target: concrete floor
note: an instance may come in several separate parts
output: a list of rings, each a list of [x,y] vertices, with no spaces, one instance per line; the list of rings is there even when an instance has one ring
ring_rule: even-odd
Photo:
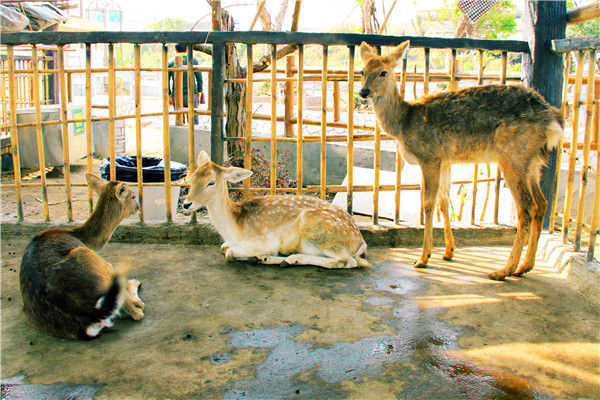
[[[143,321],[123,320],[95,341],[80,342],[49,337],[29,327],[22,314],[17,275],[26,240],[2,240],[2,245],[1,346],[2,398],[153,399],[596,399],[600,398],[600,311],[569,285],[564,273],[541,261],[527,278],[496,282],[486,279],[487,273],[502,266],[510,253],[507,247],[458,248],[454,262],[441,261],[442,249],[435,249],[430,269],[414,270],[410,265],[417,257],[419,249],[370,248],[369,258],[376,264],[371,269],[327,270],[310,267],[278,267],[225,262],[217,247],[198,246],[109,244],[101,253],[111,262],[126,254],[138,261],[130,275],[142,281],[141,296],[147,307]]]

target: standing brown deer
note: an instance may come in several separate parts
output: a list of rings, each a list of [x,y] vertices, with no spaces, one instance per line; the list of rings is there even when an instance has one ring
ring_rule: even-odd
[[[506,267],[489,275],[490,279],[501,280],[508,276],[520,276],[533,268],[543,217],[547,204],[539,184],[540,170],[550,150],[556,146],[563,134],[563,121],[559,110],[551,106],[536,91],[521,86],[489,85],[436,94],[412,103],[406,102],[398,91],[394,77],[394,69],[409,47],[409,40],[398,45],[388,56],[379,56],[375,49],[364,42],[360,45],[360,53],[365,65],[362,74],[361,98],[371,98],[377,119],[385,132],[397,139],[405,160],[412,164],[419,164],[423,173],[425,226],[422,255],[414,267],[425,267],[430,257],[433,243],[433,212],[438,194],[443,216],[446,248],[444,259],[451,260],[454,250],[454,240],[449,222],[448,197],[450,182],[450,168],[452,163],[498,162],[517,205],[518,221],[516,236]],[[517,266],[528,234],[528,247],[524,262]]]
[[[102,248],[120,222],[137,211],[138,207],[134,193],[122,182],[107,182],[87,171],[85,175],[89,186],[99,197],[95,210],[83,225],[75,228],[46,230],[35,236],[25,250],[20,268],[20,287],[26,318],[37,328],[46,333],[60,337],[90,339],[96,337],[104,327],[112,326],[114,318],[122,309],[136,320],[142,319],[144,306],[137,294],[140,282],[133,279],[126,282],[123,263],[114,268],[94,251]]]

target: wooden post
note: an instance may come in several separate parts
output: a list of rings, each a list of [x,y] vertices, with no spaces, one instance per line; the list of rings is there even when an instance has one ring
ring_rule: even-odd
[[[333,82],[333,121],[338,122],[340,119],[340,82],[337,80]]]
[[[353,152],[354,140],[354,80],[355,46],[349,46],[348,71],[348,105],[347,110],[348,114],[347,135],[347,205],[346,209],[352,216],[353,200],[353,174],[354,156]]]
[[[163,112],[162,116],[163,120],[163,156],[165,172],[164,170],[165,196],[166,222],[171,224],[172,220],[171,199],[171,182],[170,159],[170,136],[168,100],[168,48],[166,44],[163,44],[162,49],[162,88]]]
[[[245,106],[246,126],[246,133],[244,149],[244,168],[250,170],[252,165],[252,131],[253,97],[253,72],[252,68],[247,68],[246,85],[246,102]],[[253,48],[252,44],[246,44],[247,54],[247,65],[251,66],[253,62]],[[250,196],[250,178],[243,181],[244,189],[244,196],[247,200]]]
[[[174,109],[177,111],[181,111],[183,107],[183,72],[179,70],[175,72],[174,77],[173,94],[175,98],[174,105]],[[175,68],[179,69],[183,67],[183,58],[180,54],[175,57]],[[183,125],[183,114],[177,112],[176,117],[176,125],[179,126]],[[191,96],[193,93],[193,87],[190,95],[190,89],[188,86],[188,105],[189,107]],[[193,108],[193,98],[191,102]]]
[[[524,0],[524,30],[530,45],[531,54],[523,54],[523,75],[525,84],[534,88],[551,104],[557,107],[561,106],[561,99],[563,60],[561,55],[553,53],[551,49],[551,41],[555,39],[561,39],[565,37],[566,25],[566,0],[548,1],[538,1]],[[556,169],[557,155],[556,149],[550,153],[546,166],[542,169],[541,187],[545,197],[551,203],[556,193],[555,180],[554,174]],[[551,207],[547,207],[543,223],[544,229],[549,227]]]
[[[297,193],[301,195],[303,191],[303,96],[304,62],[304,49],[303,45],[298,45],[298,66],[297,109],[297,157],[296,161],[297,173]]]
[[[274,43],[271,47],[272,60],[271,69],[271,130],[270,153],[270,194],[272,195],[276,193],[276,178],[277,170],[276,172],[277,158],[277,83],[276,46]]]
[[[16,85],[14,54],[14,50],[13,46],[7,46],[8,75],[9,104],[10,120],[11,145],[15,183],[15,192],[17,204],[18,223],[23,221],[23,212],[21,188],[21,179],[18,132],[16,127],[17,123],[17,110]]]
[[[141,48],[140,44],[134,44],[134,65],[135,97],[135,113],[136,135],[136,163],[138,187],[139,221],[144,223],[143,194],[143,182],[142,159],[142,146],[141,139],[142,141],[141,126]]]
[[[210,94],[211,118],[211,160],[221,166],[223,162],[223,102],[224,68],[225,50],[224,43],[216,42],[213,46],[212,71],[209,88],[211,88]]]
[[[116,102],[116,87],[115,67],[114,48],[114,44],[110,43],[108,46],[108,107],[109,118],[108,122],[109,134],[109,146],[110,168],[110,181],[116,181],[116,159],[115,126]]]
[[[85,125],[86,139],[86,148],[87,152],[86,157],[87,171],[92,173],[93,166],[93,162],[92,158],[93,154],[92,131],[92,90],[91,59],[91,44],[87,43],[85,46],[86,61],[85,84],[86,112],[86,121]],[[93,190],[88,186],[88,211],[90,215],[93,213]]]
[[[320,153],[320,197],[325,200],[326,194],[326,138],[327,130],[326,132],[327,122],[327,92],[328,58],[328,48],[325,44],[322,49],[323,64],[322,65],[321,87],[322,91],[321,96],[321,130]]]
[[[61,126],[63,151],[64,169],[64,176],[67,211],[67,221],[73,221],[71,186],[70,163],[69,144],[68,121],[67,100],[66,77],[64,63],[64,50],[63,45],[59,45],[57,53],[58,55],[59,82],[61,117]]]
[[[49,212],[45,166],[45,159],[43,139],[43,134],[41,122],[40,92],[40,88],[39,84],[40,80],[37,48],[34,44],[32,47],[32,68],[33,72],[32,77],[32,97],[35,111],[36,133],[38,155],[40,176],[42,188],[42,193],[44,216],[45,223],[50,221]],[[4,91],[4,87],[2,87],[1,91]]]
[[[284,123],[285,127],[285,137],[294,137],[294,132],[293,125],[291,121],[292,120],[294,100],[294,89],[295,83],[291,80],[286,80],[285,85],[284,99],[285,111]],[[295,62],[295,57],[291,55],[286,57],[286,77],[293,77],[293,70]]]

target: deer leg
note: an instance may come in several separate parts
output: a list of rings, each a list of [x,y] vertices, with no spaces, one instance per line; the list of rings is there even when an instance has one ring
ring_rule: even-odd
[[[533,218],[530,230],[527,250],[524,262],[519,267],[513,275],[516,276],[520,276],[530,271],[534,267],[536,254],[540,235],[542,228],[543,217],[547,207],[547,202],[540,187],[538,177],[530,177],[530,187],[533,198],[534,204],[532,211]]]
[[[127,282],[125,294],[125,301],[123,305],[122,309],[135,320],[139,320],[143,318],[144,314],[144,303],[140,299],[138,293],[138,289],[141,284],[137,279],[132,279]]]
[[[440,178],[440,186],[438,195],[440,203],[440,208],[443,216],[444,224],[445,251],[443,259],[449,261],[451,260],[454,254],[455,244],[450,222],[449,207],[449,194],[451,181],[450,180],[450,166],[442,167]]]
[[[358,266],[358,262],[352,257],[342,258],[336,258],[297,253],[286,257],[285,261],[291,265],[312,265],[330,269],[347,268],[353,268]]]
[[[230,246],[227,242],[225,242],[220,246],[220,250],[223,255],[225,255]]]
[[[440,165],[436,164],[430,165],[426,164],[421,166],[422,170],[424,185],[424,209],[425,219],[423,248],[421,257],[414,265],[415,268],[425,268],[431,255],[431,251],[433,246],[433,216],[440,180]]]
[[[510,189],[517,204],[518,220],[517,230],[515,240],[505,268],[494,272],[487,276],[493,280],[503,280],[514,273],[517,268],[522,251],[531,223],[531,219],[532,197],[526,180],[522,177],[520,172],[510,168],[504,167],[505,179]]]

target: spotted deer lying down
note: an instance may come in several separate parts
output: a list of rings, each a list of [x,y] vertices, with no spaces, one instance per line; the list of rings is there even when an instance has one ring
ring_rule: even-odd
[[[88,172],[85,176],[89,186],[99,197],[95,210],[83,225],[75,228],[46,230],[36,235],[26,249],[22,261],[20,272],[20,288],[24,306],[24,313],[33,326],[46,333],[59,337],[89,339],[96,337],[104,327],[110,327],[121,308],[135,320],[142,319],[144,306],[137,293],[140,282],[136,280],[126,281],[125,274],[130,262],[121,262],[114,268],[94,251],[104,246],[121,220],[135,213],[138,207],[134,193],[124,183],[103,181],[100,177]]]
[[[328,268],[349,268],[370,266],[365,256],[367,246],[351,216],[339,207],[317,198],[305,196],[263,196],[237,203],[229,198],[226,182],[238,183],[250,177],[252,172],[246,169],[231,167],[225,168],[210,162],[207,153],[202,150],[197,161],[198,169],[191,175],[191,186],[183,207],[194,212],[203,206],[207,207],[211,221],[225,241],[221,248],[227,260],[258,258],[259,262],[266,264],[289,264],[312,265]]]
[[[489,85],[436,94],[411,103],[404,101],[396,86],[394,69],[407,50],[410,42],[404,41],[387,56],[379,56],[375,49],[363,42],[360,47],[360,53],[365,65],[363,71],[361,97],[371,99],[377,118],[385,132],[397,139],[404,158],[407,162],[420,165],[423,174],[424,192],[425,231],[422,254],[415,267],[426,267],[431,254],[433,239],[432,224],[437,195],[440,199],[440,206],[444,219],[446,249],[444,259],[450,260],[454,251],[454,240],[450,227],[448,207],[448,194],[450,183],[450,167],[452,163],[498,162],[517,205],[518,221],[516,236],[506,267],[489,275],[490,279],[501,280],[508,276],[521,276],[533,268],[543,217],[547,204],[539,184],[541,167],[549,151],[556,147],[563,134],[563,121],[559,110],[551,106],[536,91],[521,86]],[[524,262],[518,265],[525,242],[528,246]]]

